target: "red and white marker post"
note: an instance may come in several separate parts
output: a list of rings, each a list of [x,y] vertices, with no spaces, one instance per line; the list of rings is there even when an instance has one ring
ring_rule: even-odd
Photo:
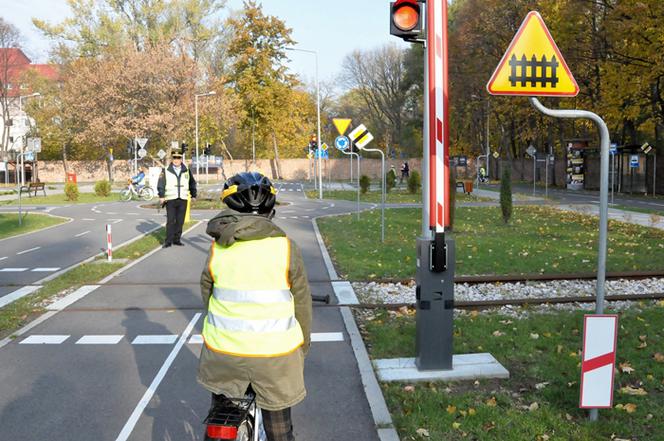
[[[580,401],[580,408],[589,409],[611,408],[613,404],[614,374],[616,358],[618,322],[618,315],[608,315],[599,314],[595,315],[585,315],[584,320],[584,329]]]
[[[107,246],[107,260],[108,262],[112,262],[112,228],[110,224],[106,225]]]

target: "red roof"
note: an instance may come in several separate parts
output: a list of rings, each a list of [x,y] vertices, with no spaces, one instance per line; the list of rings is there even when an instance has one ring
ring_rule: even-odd
[[[26,71],[33,69],[40,75],[48,79],[56,81],[60,80],[59,72],[56,65],[44,64],[32,64],[30,59],[25,55],[21,49],[17,48],[0,48],[0,64],[8,66],[6,81],[13,85],[9,93],[10,96],[17,96],[27,91],[25,89],[21,92],[20,85],[21,78]]]

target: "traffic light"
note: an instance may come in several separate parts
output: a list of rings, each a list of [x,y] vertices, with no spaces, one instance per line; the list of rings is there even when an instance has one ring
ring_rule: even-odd
[[[188,148],[188,144],[184,143],[182,143],[181,146],[181,152],[183,155],[186,154]]]
[[[390,4],[391,11],[390,24],[390,34],[408,41],[416,41],[423,29],[421,12],[422,12],[421,2],[416,0],[398,0]]]
[[[208,143],[206,143],[206,146],[205,146],[203,151],[205,156],[210,156],[211,152],[212,144]]]

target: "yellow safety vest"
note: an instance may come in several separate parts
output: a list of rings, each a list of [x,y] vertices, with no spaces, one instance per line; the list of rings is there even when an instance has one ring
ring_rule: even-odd
[[[165,172],[165,200],[183,199],[186,200],[190,198],[189,185],[190,178],[189,173],[189,169],[181,172],[179,177],[174,173],[166,169]]]
[[[208,314],[203,327],[203,336],[206,346],[212,351],[243,357],[275,357],[292,353],[304,343],[302,328],[296,318],[294,301],[290,288],[289,272],[290,258],[290,242],[285,236],[248,241],[239,241],[227,247],[214,243],[212,247],[209,270],[214,282],[214,290],[208,304]]]

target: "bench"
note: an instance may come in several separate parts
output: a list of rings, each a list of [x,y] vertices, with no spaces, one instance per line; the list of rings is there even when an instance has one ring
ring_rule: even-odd
[[[34,190],[34,196],[36,197],[37,196],[37,192],[41,190],[44,194],[45,197],[46,195],[45,188],[45,184],[40,182],[36,182],[38,183],[29,183],[28,186],[23,186],[19,189],[21,193],[27,192],[30,198],[31,197],[33,196],[31,194]]]

